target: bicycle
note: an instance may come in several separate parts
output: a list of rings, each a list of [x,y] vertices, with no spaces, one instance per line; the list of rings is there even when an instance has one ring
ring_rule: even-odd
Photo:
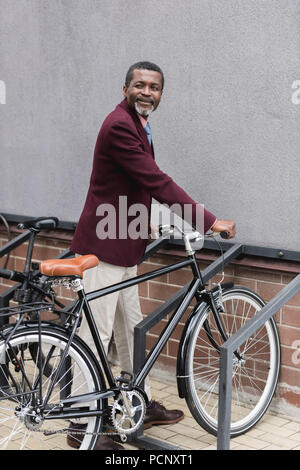
[[[11,233],[9,225],[5,217],[1,214],[0,215],[0,224],[2,223],[4,226],[7,234],[7,238],[8,242],[11,240]],[[7,253],[2,267],[3,267],[5,270],[7,266],[9,261],[10,253]],[[2,226],[1,229],[2,231]]]
[[[43,231],[53,230],[57,228],[59,221],[57,217],[40,217],[27,220],[18,224],[18,229],[25,231],[12,239],[9,226],[4,216],[0,214],[1,219],[6,228],[8,237],[8,241],[0,250],[0,258],[6,257],[3,267],[0,268],[0,277],[15,282],[14,286],[1,294],[1,306],[9,307],[10,300],[14,302],[23,310],[22,306],[31,303],[36,303],[44,302],[46,313],[48,309],[47,301],[51,305],[55,304],[55,308],[51,308],[56,317],[53,321],[64,323],[68,309],[72,307],[72,303],[65,305],[57,299],[56,293],[47,282],[48,278],[42,275],[39,270],[39,263],[32,263],[32,258],[35,241],[38,234]],[[12,251],[28,241],[28,245],[23,272],[6,268]],[[25,315],[32,320],[37,319],[36,309],[32,308],[28,308]],[[57,257],[61,259],[75,255],[69,250],[67,250]],[[37,356],[36,346],[32,345],[30,349],[33,358]],[[7,321],[9,316],[3,315],[0,321],[1,326]],[[49,374],[52,372],[47,367],[44,373]],[[4,380],[0,372],[0,382]],[[14,310],[18,311],[18,307]]]
[[[18,228],[25,231],[11,240],[11,236],[8,224],[5,218],[2,215],[1,218],[7,229],[8,233],[8,241],[0,250],[0,258],[6,256],[4,266],[0,268],[0,277],[13,281],[16,283],[12,289],[8,289],[7,293],[1,294],[4,299],[5,306],[8,306],[10,299],[19,304],[41,301],[48,299],[56,304],[59,309],[63,309],[65,305],[56,299],[56,295],[54,291],[49,288],[49,284],[46,277],[41,275],[38,263],[32,263],[32,257],[34,245],[37,235],[42,231],[53,230],[58,227],[59,220],[55,217],[39,217],[22,222],[18,224]],[[19,271],[10,269],[6,269],[9,257],[12,251],[27,241],[28,239],[28,246],[23,271]],[[57,257],[61,259],[72,256],[71,250],[67,250]]]
[[[22,317],[26,313],[20,312],[20,323],[3,328],[0,338],[0,370],[7,374],[8,388],[0,387],[0,419],[2,424],[0,446],[7,448],[11,440],[22,449],[35,447],[37,439],[41,449],[66,448],[66,437],[70,432],[68,425],[70,421],[84,418],[87,425],[76,432],[80,435],[80,450],[93,449],[98,436],[103,430],[103,420],[110,418],[115,429],[123,441],[142,426],[148,399],[141,385],[194,297],[197,301],[186,323],[179,346],[177,362],[177,377],[179,396],[185,399],[192,414],[201,427],[213,434],[217,434],[217,423],[219,362],[219,349],[221,344],[264,306],[264,301],[251,289],[231,284],[219,284],[209,291],[204,284],[195,255],[200,234],[194,231],[182,234],[187,256],[184,260],[102,289],[87,293],[83,289],[82,277],[85,270],[97,265],[99,261],[93,254],[66,260],[47,260],[42,263],[40,269],[43,275],[49,276],[49,283],[56,282],[72,287],[78,297],[64,327],[45,322],[40,319],[36,322],[23,322]],[[193,277],[185,294],[137,374],[123,370],[119,377],[114,377],[93,318],[89,302],[97,298],[187,266],[191,267]],[[277,384],[280,359],[279,341],[275,323],[272,318],[234,354],[233,391],[231,435],[236,436],[247,431],[257,423],[269,406]],[[95,356],[90,349],[75,333],[82,313],[86,316],[100,361]],[[33,344],[37,345],[38,361],[32,359],[28,349]],[[77,389],[71,386],[80,375],[82,385]],[[45,306],[28,304],[28,308],[39,310]],[[49,377],[42,373],[49,365],[52,371]],[[164,228],[163,237],[175,230]],[[7,367],[7,363],[11,363],[14,367]]]

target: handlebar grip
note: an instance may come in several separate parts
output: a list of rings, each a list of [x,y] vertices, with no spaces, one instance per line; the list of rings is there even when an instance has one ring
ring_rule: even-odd
[[[229,237],[229,236],[228,232],[224,231],[221,231],[220,233],[220,237],[224,239],[228,239]]]
[[[25,229],[40,231],[45,230],[53,230],[58,226],[59,220],[57,217],[37,217],[39,218],[32,219],[18,223],[18,229],[22,230]]]
[[[2,268],[0,268],[0,277],[2,277],[6,279],[13,279],[15,272],[13,271]]]

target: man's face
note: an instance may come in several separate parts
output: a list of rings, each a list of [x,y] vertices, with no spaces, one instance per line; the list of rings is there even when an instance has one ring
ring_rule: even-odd
[[[123,93],[130,107],[134,109],[141,115],[148,118],[149,114],[156,109],[160,101],[162,94],[162,78],[160,72],[144,69],[135,69],[133,73],[131,81],[127,88],[124,84]]]

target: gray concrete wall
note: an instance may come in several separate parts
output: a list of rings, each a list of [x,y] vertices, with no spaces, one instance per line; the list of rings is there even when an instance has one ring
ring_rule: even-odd
[[[0,153],[1,159],[0,211],[28,215],[54,214],[64,220],[77,221],[84,201],[89,180],[95,141],[102,121],[122,98],[122,87],[128,66],[138,60],[150,60],[158,63],[165,71],[166,83],[163,100],[151,119],[157,162],[193,197],[221,218],[233,218],[237,223],[240,240],[246,243],[299,250],[300,104],[300,1],[294,0],[0,0]]]

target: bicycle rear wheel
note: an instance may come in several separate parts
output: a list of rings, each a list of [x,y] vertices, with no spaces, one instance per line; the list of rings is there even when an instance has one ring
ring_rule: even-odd
[[[67,437],[70,420],[58,416],[62,408],[60,404],[63,399],[103,389],[104,381],[93,357],[79,339],[74,339],[64,362],[63,372],[59,374],[47,405],[43,407],[43,400],[47,394],[52,380],[57,369],[68,340],[68,336],[63,330],[49,325],[42,328],[40,333],[38,327],[28,325],[16,332],[6,345],[5,338],[0,340],[0,373],[1,377],[0,394],[0,449],[37,450],[61,449],[66,450],[71,448],[67,444]],[[80,449],[85,450],[92,449],[95,443],[102,426],[102,416],[90,416],[84,419],[87,425],[78,438],[81,442]],[[73,406],[85,406],[88,411],[101,410],[106,406],[106,402],[102,400],[93,400],[83,404]],[[80,389],[73,390],[72,384],[75,369],[76,378],[80,377]],[[48,376],[38,371],[47,366],[51,369],[52,373]],[[32,345],[38,353],[34,360],[31,353]],[[42,337],[42,346],[40,351],[39,338],[39,333]],[[42,403],[38,402],[41,390]]]
[[[233,355],[232,395],[231,416],[231,436],[236,436],[244,433],[256,424],[266,411],[271,401],[277,384],[280,362],[280,345],[276,325],[272,318],[239,347],[240,359]],[[216,435],[218,422],[219,368],[219,353],[209,336],[211,335],[216,344],[220,346],[224,343],[211,310],[208,305],[195,321],[194,330],[187,349],[185,364],[186,401],[194,417],[201,426],[209,432]],[[224,311],[219,314],[229,338],[234,333],[266,304],[256,293],[247,288],[237,286],[223,291],[222,300]]]

